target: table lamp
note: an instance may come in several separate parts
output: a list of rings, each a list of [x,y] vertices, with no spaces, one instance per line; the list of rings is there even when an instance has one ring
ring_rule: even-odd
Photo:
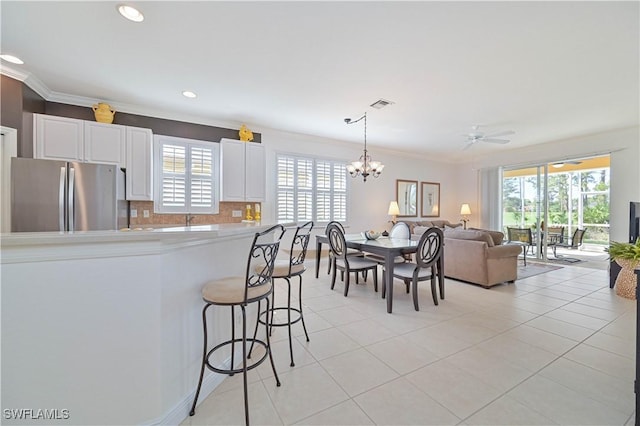
[[[396,222],[397,215],[401,214],[400,213],[399,208],[397,201],[391,201],[389,205],[388,214],[392,216],[392,223],[395,224]]]
[[[465,203],[461,206],[460,214],[464,217],[461,219],[464,225],[464,229],[467,229],[467,223],[469,220],[468,216],[471,215],[471,212],[469,204]]]

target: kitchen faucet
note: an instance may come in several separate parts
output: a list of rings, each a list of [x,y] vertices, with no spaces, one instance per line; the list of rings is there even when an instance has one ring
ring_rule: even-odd
[[[195,217],[196,216],[189,214],[191,213],[187,213],[185,216],[185,226],[190,226],[191,222]]]

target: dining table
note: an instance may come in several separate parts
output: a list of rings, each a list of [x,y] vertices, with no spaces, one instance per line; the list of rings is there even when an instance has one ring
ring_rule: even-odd
[[[345,234],[345,239],[347,247],[362,251],[362,252],[376,254],[384,258],[384,278],[386,289],[387,312],[392,314],[393,300],[393,273],[396,257],[406,254],[416,253],[419,241],[415,239],[380,237],[374,240],[367,239],[360,234]],[[327,235],[316,235],[316,254],[315,275],[318,279],[319,273],[322,244],[330,244]],[[444,288],[444,278],[443,257],[441,256],[437,264],[437,272],[440,290]]]

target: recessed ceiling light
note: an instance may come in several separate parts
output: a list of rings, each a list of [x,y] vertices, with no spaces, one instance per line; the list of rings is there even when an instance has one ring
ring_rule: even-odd
[[[140,11],[135,8],[131,6],[122,4],[118,6],[118,10],[121,15],[126,18],[134,22],[142,22],[144,19],[144,15]]]
[[[188,98],[195,98],[197,97],[196,93],[195,93],[191,91],[184,91],[182,92],[183,96],[184,96]]]
[[[0,57],[3,60],[16,64],[24,64],[24,62],[19,58],[12,55],[5,54],[1,54]]]

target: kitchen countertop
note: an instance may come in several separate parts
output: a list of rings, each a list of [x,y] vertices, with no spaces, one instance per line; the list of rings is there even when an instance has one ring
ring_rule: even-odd
[[[134,228],[130,230],[89,231],[75,232],[24,232],[0,234],[0,244],[1,250],[0,263],[78,258],[110,257],[127,252],[131,255],[141,255],[154,253],[178,246],[191,246],[199,244],[205,244],[214,240],[219,241],[247,237],[267,229],[274,225],[273,223],[235,223],[168,227],[162,228]],[[296,224],[282,224],[286,227]]]

